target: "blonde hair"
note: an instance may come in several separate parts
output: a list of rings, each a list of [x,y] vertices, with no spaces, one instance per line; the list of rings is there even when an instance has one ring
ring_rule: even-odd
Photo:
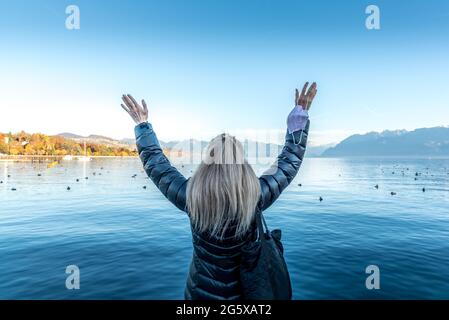
[[[195,229],[200,232],[208,232],[210,236],[220,239],[224,237],[231,223],[236,225],[235,236],[243,235],[250,227],[260,194],[260,186],[259,181],[252,168],[244,158],[244,152],[242,144],[234,137],[225,134],[221,134],[213,139],[207,147],[205,157],[189,181],[187,188],[187,208]]]

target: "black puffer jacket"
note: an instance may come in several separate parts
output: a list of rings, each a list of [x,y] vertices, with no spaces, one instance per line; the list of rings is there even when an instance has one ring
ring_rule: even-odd
[[[232,237],[233,230],[229,228],[229,235],[222,240],[212,239],[206,235],[197,233],[192,229],[193,246],[194,250],[185,292],[185,299],[227,299],[231,300],[241,298],[241,294],[239,278],[240,248],[253,234],[254,228],[245,236],[238,239]],[[147,174],[164,195],[178,208],[186,212],[186,189],[188,181],[169,161],[163,153],[150,123],[143,123],[135,127],[137,148]],[[265,210],[274,202],[293,179],[298,172],[304,156],[310,122],[308,121],[304,131],[298,131],[291,134],[286,133],[286,140],[282,151],[269,171],[260,177],[261,197],[258,205],[261,210]]]

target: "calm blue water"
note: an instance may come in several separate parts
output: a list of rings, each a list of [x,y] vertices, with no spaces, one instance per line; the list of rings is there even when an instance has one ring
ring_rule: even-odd
[[[192,249],[188,219],[165,199],[144,175],[139,159],[97,159],[87,163],[68,161],[48,170],[45,164],[19,163],[0,163],[0,256],[0,298],[25,299],[182,299]],[[321,159],[307,158],[296,179],[275,204],[265,213],[269,226],[282,228],[286,255],[296,299],[361,298],[402,298],[449,299],[449,159]],[[65,287],[65,267],[74,264],[81,269],[81,289],[68,291]],[[380,290],[365,289],[365,268],[372,263],[380,268]],[[183,172],[188,176],[192,168],[184,167]],[[415,172],[422,173],[415,182]]]

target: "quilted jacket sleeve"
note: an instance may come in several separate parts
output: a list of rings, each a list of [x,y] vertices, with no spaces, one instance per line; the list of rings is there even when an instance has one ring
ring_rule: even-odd
[[[187,179],[174,167],[170,163],[167,157],[164,155],[157,138],[150,123],[144,122],[135,127],[137,150],[146,172],[149,177],[159,189],[166,198],[181,210],[186,211],[186,195]]]
[[[308,119],[304,130],[299,130],[290,134],[287,131],[284,146],[275,163],[259,178],[261,189],[261,198],[258,205],[261,210],[267,209],[279,197],[282,192],[290,183],[294,178],[299,170],[305,153],[310,123]]]

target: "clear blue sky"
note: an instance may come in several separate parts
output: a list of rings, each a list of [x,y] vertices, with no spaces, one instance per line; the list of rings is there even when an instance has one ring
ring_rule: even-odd
[[[449,124],[449,1],[442,0],[372,1],[342,1],[207,0],[129,1],[107,0],[60,1],[54,0],[0,0],[0,61],[2,97],[0,104],[0,132],[24,130],[52,134],[68,131],[80,134],[96,133],[119,138],[132,136],[133,123],[119,106],[121,93],[132,93],[137,99],[145,98],[150,105],[150,118],[161,139],[170,140],[190,137],[207,138],[222,131],[284,130],[286,116],[293,106],[293,89],[307,80],[318,81],[319,92],[311,112],[314,145],[337,141],[352,133],[389,129],[409,129]],[[81,13],[81,29],[69,31],[65,27],[65,7],[71,4],[79,5]],[[365,9],[370,3],[380,7],[381,30],[365,29]]]

